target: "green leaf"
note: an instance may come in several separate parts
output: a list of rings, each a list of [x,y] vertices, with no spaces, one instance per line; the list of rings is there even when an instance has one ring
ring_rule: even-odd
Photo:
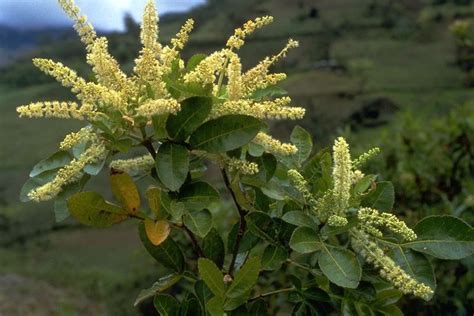
[[[316,231],[311,228],[307,227],[300,227],[295,229],[291,237],[289,244],[291,249],[303,254],[314,252],[322,249],[322,244]]]
[[[242,237],[239,249],[239,253],[244,253],[251,250],[251,249],[257,245],[260,239],[254,235],[248,230],[247,229],[244,233],[243,237]],[[240,224],[241,223],[237,222],[232,227],[228,235],[227,240],[227,249],[232,252],[235,248],[236,241],[239,229]]]
[[[101,195],[95,192],[80,192],[70,197],[67,202],[68,209],[73,217],[80,223],[91,226],[101,228],[109,227],[128,218],[126,211],[120,207],[105,201]]]
[[[361,278],[361,274],[362,272],[361,267],[354,253],[346,249],[334,247],[326,244],[326,245],[322,243],[323,247],[318,260],[319,266],[324,275],[332,282],[337,285],[342,287],[356,289]]]
[[[253,162],[258,164],[259,168],[259,172],[255,175],[249,176],[251,175],[244,175],[242,178],[242,182],[246,184],[258,187],[266,186],[265,185],[273,176],[276,170],[277,165],[277,161],[274,155],[265,152],[262,156],[256,157],[248,156],[248,161]]]
[[[98,175],[105,165],[106,159],[102,159],[97,161],[96,162],[91,164],[87,164],[84,168],[84,172],[90,175],[94,176]],[[129,149],[125,150],[124,151],[124,152],[128,150]]]
[[[35,177],[46,171],[54,170],[62,167],[66,165],[70,162],[72,158],[68,151],[58,151],[49,157],[39,162],[34,166],[29,175],[31,177]]]
[[[169,137],[178,141],[183,141],[197,129],[207,118],[212,108],[212,99],[208,97],[191,97],[181,102],[181,110],[175,115],[170,115],[166,123],[166,127]]]
[[[347,218],[348,222],[349,223],[344,226],[340,227],[336,226],[331,226],[326,223],[321,229],[320,232],[322,237],[326,238],[333,235],[337,235],[343,233],[356,226],[359,222],[357,216],[350,216],[348,217]]]
[[[312,138],[310,134],[306,130],[299,126],[295,126],[291,134],[290,139],[293,144],[299,149],[294,155],[296,161],[299,166],[309,157],[312,151],[313,145]]]
[[[227,115],[207,122],[200,126],[191,136],[189,141],[191,146],[194,148],[207,151],[213,153],[217,153],[229,151],[240,147],[248,143],[254,138],[264,125],[261,121],[251,116],[239,115]]]
[[[224,316],[224,299],[223,297],[215,296],[206,303],[206,308],[210,315],[213,316]]]
[[[474,229],[461,219],[450,216],[431,216],[423,219],[415,226],[414,230],[418,237],[417,240],[403,244],[414,250],[425,253],[440,259],[453,260],[457,260],[468,257],[474,253]]]
[[[248,229],[252,234],[260,238],[260,239],[275,243],[276,231],[274,223],[271,217],[265,213],[261,212],[252,212],[245,216],[246,218]]]
[[[188,184],[182,187],[179,194],[179,201],[183,203],[187,209],[192,210],[200,210],[208,207],[211,203],[219,200],[219,194],[211,185],[206,182],[193,182],[195,183]]]
[[[159,179],[166,187],[172,191],[177,191],[184,183],[189,171],[189,158],[187,149],[182,145],[170,143],[164,143],[159,147],[156,159],[156,169]]]
[[[55,219],[58,223],[63,221],[71,215],[67,206],[67,199],[73,195],[79,192],[83,189],[85,185],[91,177],[88,175],[84,175],[78,182],[72,183],[64,186],[62,191],[58,195],[55,200],[54,205],[54,209]]]
[[[31,200],[28,196],[29,193],[33,190],[53,180],[57,174],[57,170],[49,170],[51,171],[46,171],[34,177],[27,180],[21,188],[19,197],[21,202],[27,202]]]
[[[131,176],[121,171],[115,170],[111,170],[110,181],[112,193],[113,193],[115,197],[125,209],[129,211],[130,213],[135,214],[139,211],[140,205],[140,196],[138,192],[138,189]]]
[[[166,129],[166,123],[170,114],[166,113],[161,115],[156,115],[152,117],[152,123],[154,131],[154,137],[157,139],[162,139],[167,138],[168,135]]]
[[[388,212],[393,208],[394,200],[394,188],[392,183],[387,181],[376,182],[376,189],[368,194],[362,201],[362,206],[367,207],[373,208],[383,212]]]
[[[191,56],[188,61],[186,67],[187,72],[194,70],[194,69],[201,61],[207,57],[207,55],[205,54],[196,54],[192,56]]]
[[[277,246],[272,245],[268,245],[265,249],[262,256],[262,268],[265,270],[278,270],[281,265],[288,257],[288,252],[284,248]]]
[[[162,316],[177,316],[180,308],[180,303],[173,297],[169,295],[165,294],[158,294],[154,299],[154,305],[156,309],[160,314]]]
[[[162,292],[166,290],[175,284],[181,279],[181,275],[176,273],[175,273],[168,275],[161,278],[156,282],[149,288],[147,289],[141,290],[134,303],[134,306],[136,306],[147,299],[154,296],[160,292]]]
[[[249,313],[246,315],[249,316],[261,316],[268,315],[268,307],[264,299],[259,299],[249,304]]]
[[[176,242],[174,242],[172,238],[168,238],[158,246],[154,246],[150,241],[147,236],[145,229],[144,223],[140,221],[139,226],[139,233],[140,239],[148,252],[160,263],[176,272],[181,273],[184,269],[184,264],[185,264],[183,255],[179,247]]]
[[[261,100],[265,98],[271,98],[286,95],[288,91],[286,91],[280,87],[275,85],[271,86],[269,86],[265,88],[256,90],[252,95],[251,98],[257,101]]]
[[[201,278],[206,284],[215,296],[220,297],[224,297],[226,291],[225,286],[223,279],[223,275],[220,269],[216,266],[214,262],[208,259],[202,258],[198,258],[198,268],[199,274]]]
[[[199,301],[202,310],[204,314],[202,315],[207,315],[206,310],[206,302],[210,300],[214,295],[213,294],[203,280],[197,280],[194,286],[194,290]]]
[[[282,220],[290,224],[300,227],[307,227],[312,228],[317,226],[317,225],[313,219],[308,215],[301,211],[289,211],[291,212],[287,212],[283,215]]]
[[[305,165],[303,169],[303,175],[306,180],[312,185],[312,193],[324,192],[331,187],[332,179],[331,175],[332,171],[332,159],[331,154],[329,149],[324,149],[313,156]]]
[[[250,257],[235,275],[234,279],[230,285],[225,295],[230,298],[236,298],[245,294],[256,284],[260,269],[261,265],[260,257]]]
[[[436,281],[433,269],[430,263],[427,258],[423,254],[415,252],[409,249],[404,249],[399,246],[391,249],[388,254],[395,262],[398,265],[408,274],[419,282],[423,283],[428,286],[434,291],[436,288]],[[432,296],[427,299],[430,300]]]
[[[202,238],[203,238],[208,234],[212,227],[212,215],[209,210],[205,209],[204,210],[190,211],[185,213],[183,220],[185,226],[191,231],[195,234]]]
[[[203,240],[202,245],[202,249],[205,256],[211,260],[220,268],[222,268],[224,262],[225,254],[225,249],[224,242],[219,234],[216,229],[212,229],[206,236]]]

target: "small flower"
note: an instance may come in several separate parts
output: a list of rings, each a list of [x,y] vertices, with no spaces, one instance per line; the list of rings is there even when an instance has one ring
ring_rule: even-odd
[[[340,215],[345,213],[349,203],[351,186],[352,184],[352,164],[348,145],[344,138],[340,137],[335,141],[333,148],[333,156],[334,162],[333,171],[334,191],[333,189],[336,213]]]
[[[147,172],[153,168],[155,164],[155,160],[148,154],[146,155],[130,159],[125,159],[115,160],[110,163],[109,167],[113,169],[119,170],[125,172],[129,174],[137,174],[141,173],[145,171]]]
[[[246,174],[250,175],[257,174],[259,171],[258,164],[253,162],[250,162],[242,160],[235,158],[227,158],[225,162],[228,167],[230,171],[238,171],[242,173],[242,174]]]
[[[79,132],[73,132],[67,135],[64,139],[60,144],[60,149],[62,150],[66,150],[70,149],[76,145],[80,143],[86,143],[90,141],[95,141],[97,140],[97,136],[94,132],[91,126],[87,126],[77,131]]]
[[[267,134],[260,131],[252,141],[257,144],[262,146],[266,151],[285,156],[295,154],[297,151],[297,147],[291,144],[283,143]]]
[[[70,163],[59,170],[53,180],[35,189],[28,193],[29,198],[37,202],[50,200],[54,198],[62,191],[63,187],[79,180],[83,175],[82,171],[87,164],[91,164],[105,158],[107,151],[102,143],[94,143],[77,159],[73,159]]]
[[[174,99],[163,99],[151,100],[140,106],[137,110],[137,115],[145,117],[151,117],[157,115],[168,113],[177,113],[180,109],[180,104]]]
[[[385,227],[391,231],[398,234],[408,241],[414,241],[417,237],[413,230],[407,227],[407,225],[402,221],[398,219],[395,215],[388,213],[382,213],[377,210],[369,208],[361,208],[358,212],[357,216],[360,221],[366,225],[369,226]]]

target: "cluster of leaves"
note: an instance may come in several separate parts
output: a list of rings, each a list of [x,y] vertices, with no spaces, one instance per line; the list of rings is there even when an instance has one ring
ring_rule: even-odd
[[[414,224],[425,216],[446,215],[459,217],[470,224],[474,223],[473,211],[474,207],[474,117],[473,104],[469,102],[436,119],[427,127],[425,119],[416,117],[410,112],[403,113],[396,125],[385,132],[372,145],[383,148],[380,158],[375,160],[367,168],[372,171],[383,170],[382,176],[392,181],[397,189],[395,196],[398,208],[396,212],[405,219],[408,224]],[[423,312],[434,314],[446,312],[463,314],[474,308],[473,304],[467,304],[473,294],[474,280],[472,276],[472,257],[464,260],[449,262],[431,261],[438,279],[437,293],[428,306],[423,307]],[[412,311],[420,305],[415,302],[403,302],[404,309]],[[354,142],[358,142],[357,136],[353,135],[348,137]]]
[[[332,156],[327,148],[312,156],[311,136],[299,126],[294,129],[291,138],[298,148],[298,153],[290,157],[276,157],[248,143],[255,135],[261,125],[249,117],[232,116],[204,122],[204,114],[212,99],[205,97],[191,97],[182,103],[182,111],[168,118],[166,124],[166,138],[161,138],[156,157],[156,167],[148,173],[154,180],[154,185],[145,192],[147,206],[142,205],[139,191],[132,176],[117,170],[111,170],[110,179],[111,189],[118,203],[113,204],[94,192],[79,192],[55,204],[63,204],[77,221],[95,227],[107,227],[130,218],[139,219],[139,235],[146,249],[162,265],[170,270],[170,274],[165,276],[139,295],[137,304],[152,296],[158,311],[164,315],[209,314],[214,315],[248,313],[260,313],[264,310],[289,312],[292,308],[295,315],[311,315],[333,310],[350,314],[380,313],[388,315],[400,313],[395,304],[401,296],[400,292],[377,275],[371,267],[363,264],[347,243],[349,230],[357,224],[356,216],[351,217],[347,226],[335,228],[320,222],[317,217],[304,210],[305,202],[288,180],[286,170],[297,167],[310,182],[314,193],[323,193],[331,188]],[[418,237],[417,241],[401,243],[391,238],[381,240],[391,257],[417,280],[434,288],[436,283],[431,265],[425,254],[442,259],[459,259],[471,254],[473,250],[473,230],[467,224],[453,217],[434,217],[421,220],[415,227]],[[219,192],[201,178],[206,167],[203,158],[230,150],[232,155],[246,155],[247,159],[258,163],[261,172],[251,176],[223,170],[224,182],[233,198],[240,216],[239,221],[230,227],[213,221],[211,206],[220,199]],[[390,182],[376,180],[376,176],[368,175],[353,187],[357,200],[351,204],[376,208],[382,211],[391,211],[394,201],[394,189]],[[41,162],[32,169],[30,184],[45,178],[70,160],[65,153],[60,152]],[[288,305],[279,303],[274,296],[288,292]],[[103,164],[86,169],[91,174],[96,174]],[[207,154],[195,155],[194,148],[206,148]],[[184,250],[192,246],[196,250],[187,257]],[[180,232],[188,236],[189,240],[173,237]],[[164,294],[169,288],[175,295]],[[229,231],[226,237],[221,231]],[[30,188],[27,183],[25,193]]]
[[[246,85],[240,82],[240,64],[235,57],[231,60],[232,49],[240,47],[246,34],[272,18],[250,21],[229,40],[226,61],[215,70],[209,62],[218,60],[197,54],[184,63],[175,49],[184,45],[191,22],[186,24],[171,48],[166,46],[163,60],[149,54],[157,43],[148,41],[147,35],[157,36],[152,1],[148,2],[142,34],[145,45],[142,61],[149,57],[147,67],[168,65],[167,58],[175,57],[161,74],[159,85],[136,76],[129,80],[105,49],[83,17],[77,18],[77,27],[85,42],[91,42],[89,61],[93,63],[100,83],[86,84],[61,65],[39,60],[40,64],[67,85],[77,86],[72,90],[91,88],[94,113],[85,129],[67,136],[63,143],[63,149],[35,165],[21,193],[21,199],[42,201],[57,195],[54,209],[59,220],[71,216],[82,224],[99,228],[106,228],[130,219],[137,220],[140,239],[152,258],[170,271],[138,296],[136,304],[153,297],[154,306],[161,315],[223,315],[274,314],[315,315],[334,312],[352,315],[397,315],[401,313],[396,304],[402,293],[413,293],[429,301],[437,285],[428,256],[453,260],[465,258],[474,252],[474,229],[458,218],[433,216],[423,219],[415,226],[414,233],[390,214],[394,203],[394,187],[389,181],[379,181],[377,175],[364,175],[358,168],[370,153],[352,162],[347,143],[342,138],[335,142],[334,154],[327,148],[313,154],[312,136],[300,127],[294,127],[290,137],[293,145],[281,143],[262,133],[268,128],[263,121],[264,113],[245,115],[238,109],[219,116],[214,112],[237,96],[238,106],[256,106],[254,101],[271,103],[275,113],[271,118],[289,118],[285,106],[271,99],[285,92],[272,84],[282,75],[268,75],[268,64],[285,55],[288,48],[297,45],[292,40],[276,58],[266,59],[253,70],[255,80],[262,76],[264,80],[252,86],[251,94],[239,95]],[[128,167],[110,167],[110,189],[116,201],[109,202],[100,193],[83,190],[89,179],[99,174],[111,157],[118,153],[129,153],[139,147],[146,149],[148,157],[128,161]],[[31,116],[79,117],[90,109],[56,102],[20,107],[19,112]],[[219,77],[217,85],[184,79],[196,69],[201,69],[197,76]],[[212,170],[220,170],[223,180],[219,190],[206,180]],[[141,195],[137,182],[145,177],[151,184]],[[137,113],[137,108],[147,110],[146,106],[155,107],[150,117]],[[71,15],[77,17],[77,11],[69,1],[62,1]],[[363,220],[362,209],[375,217]],[[216,211],[219,207],[225,219],[219,219]],[[227,85],[222,84],[229,65]],[[232,203],[225,203],[221,197],[223,193]],[[382,269],[380,276],[373,266]]]

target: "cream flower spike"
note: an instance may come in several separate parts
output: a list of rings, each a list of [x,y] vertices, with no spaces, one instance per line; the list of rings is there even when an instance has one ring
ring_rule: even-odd
[[[334,163],[332,175],[333,176],[334,186],[333,192],[335,205],[335,214],[343,216],[349,204],[351,186],[352,184],[352,164],[349,150],[349,146],[343,137],[339,137],[335,142],[333,148],[333,155]]]

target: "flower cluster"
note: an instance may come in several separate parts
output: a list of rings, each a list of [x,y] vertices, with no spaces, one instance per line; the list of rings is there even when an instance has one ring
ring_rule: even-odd
[[[61,7],[74,22],[74,26],[86,48],[86,58],[93,71],[95,81],[88,81],[63,64],[49,59],[35,58],[33,62],[40,70],[71,90],[77,96],[77,102],[47,101],[34,103],[16,108],[21,117],[38,117],[86,120],[90,125],[66,136],[60,145],[60,150],[70,150],[79,144],[89,145],[87,155],[71,162],[51,183],[35,190],[30,194],[36,201],[55,197],[64,185],[78,180],[84,166],[104,157],[104,152],[115,152],[114,142],[117,136],[137,141],[137,136],[146,131],[146,125],[153,122],[153,117],[178,113],[181,109],[180,103],[187,97],[174,94],[170,89],[169,76],[173,76],[173,85],[196,84],[211,91],[215,96],[209,120],[225,115],[239,114],[252,116],[259,119],[301,119],[306,111],[302,108],[289,106],[291,99],[287,97],[274,99],[267,97],[255,101],[252,94],[259,89],[274,85],[285,78],[285,74],[273,74],[269,72],[270,66],[285,57],[290,48],[296,47],[298,43],[292,40],[275,56],[268,57],[247,72],[243,72],[240,58],[236,52],[242,46],[249,35],[273,21],[273,17],[267,16],[248,21],[229,38],[226,47],[207,56],[188,70],[180,55],[194,26],[194,20],[188,19],[168,45],[159,44],[158,14],[153,0],[148,0],[144,10],[140,36],[142,46],[131,74],[125,73],[109,51],[107,38],[99,36],[73,0],[58,0]],[[264,133],[259,133],[253,142],[264,147],[267,151],[283,155],[295,154],[297,148],[290,144],[284,144]],[[149,169],[151,162],[150,158],[139,157],[135,159],[114,161],[111,166],[118,169]],[[253,175],[258,172],[258,164],[232,159],[225,163],[230,169]]]
[[[409,241],[414,241],[417,237],[413,230],[407,227],[407,225],[402,221],[398,219],[395,215],[388,213],[382,213],[377,210],[369,208],[361,208],[358,212],[357,216],[361,223],[363,223],[364,227],[384,227],[393,232],[399,235]],[[381,236],[381,233],[376,233],[377,235]]]
[[[244,174],[252,175],[258,173],[259,171],[258,164],[253,162],[250,162],[242,160],[235,158],[227,158],[225,162],[230,171],[238,171]]]
[[[382,249],[378,246],[376,242],[372,241],[367,234],[362,231],[355,229],[351,230],[354,237],[352,240],[352,247],[369,263],[380,269],[380,274],[389,281],[402,292],[406,294],[412,294],[419,297],[427,299],[433,294],[433,290],[426,285],[416,280],[409,275],[394,262],[391,258],[386,255]]]
[[[84,172],[82,172],[86,165],[94,163],[106,157],[107,151],[102,143],[96,142],[91,145],[78,159],[74,159],[67,165],[59,170],[53,180],[29,192],[27,197],[37,202],[50,200],[54,198],[62,191],[63,187],[79,180]]]
[[[109,165],[109,168],[119,170],[125,172],[129,174],[138,174],[146,171],[147,172],[152,169],[155,164],[154,159],[149,155],[140,156],[135,158],[129,159],[120,159],[112,161]]]

